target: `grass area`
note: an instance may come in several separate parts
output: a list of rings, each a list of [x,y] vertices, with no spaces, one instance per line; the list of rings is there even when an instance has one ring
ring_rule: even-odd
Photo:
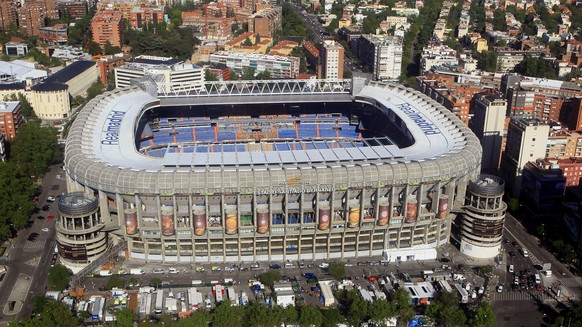
[[[0,257],[3,256],[6,250],[6,247],[0,247]]]

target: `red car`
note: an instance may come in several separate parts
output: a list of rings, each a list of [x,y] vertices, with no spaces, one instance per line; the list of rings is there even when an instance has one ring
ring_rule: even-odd
[[[542,291],[542,289],[541,284],[537,284],[536,286],[536,290],[538,291]]]
[[[370,281],[376,281],[377,280],[375,276],[369,276],[368,279]]]

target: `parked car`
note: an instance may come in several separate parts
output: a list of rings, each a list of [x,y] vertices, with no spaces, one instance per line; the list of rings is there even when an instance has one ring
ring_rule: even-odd
[[[272,264],[268,267],[272,270],[276,270],[281,269],[281,268],[280,264],[278,264],[274,263],[276,264]]]
[[[171,267],[168,272],[170,274],[178,274],[179,272],[179,270],[177,268]]]
[[[152,271],[155,274],[164,274],[165,272],[165,270],[160,268],[157,268]]]
[[[329,264],[324,262],[325,263],[321,263],[319,266],[320,268],[325,269],[329,267]]]
[[[503,293],[503,286],[502,285],[498,285],[497,290],[497,292],[501,293],[502,291]]]
[[[48,196],[46,201],[49,202],[53,202],[57,199],[53,196]]]
[[[51,205],[47,204],[45,205],[41,208],[43,211],[49,211],[51,207]]]

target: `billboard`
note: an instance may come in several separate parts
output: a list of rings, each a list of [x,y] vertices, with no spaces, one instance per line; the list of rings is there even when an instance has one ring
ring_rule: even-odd
[[[79,261],[87,260],[87,251],[85,245],[78,245],[74,246],[64,245],[57,243],[58,248],[58,252],[60,256],[66,259],[72,260]]]

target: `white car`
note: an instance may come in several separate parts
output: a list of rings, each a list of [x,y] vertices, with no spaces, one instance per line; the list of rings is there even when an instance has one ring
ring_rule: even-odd
[[[234,268],[230,267],[226,267],[225,266],[224,271],[229,272],[233,272],[234,270]]]
[[[501,293],[502,291],[503,293],[503,286],[501,285],[500,284],[497,288],[497,292]]]
[[[170,274],[178,274],[179,272],[179,270],[177,268],[171,267],[168,272]]]
[[[325,263],[321,263],[319,266],[320,268],[325,269],[329,267],[329,264],[324,262]]]
[[[165,273],[164,269],[158,268],[154,269],[152,272],[155,274],[163,274]]]
[[[53,196],[48,196],[47,198],[47,202],[53,202],[57,199]]]
[[[50,230],[50,228],[47,227],[40,229],[44,232],[49,232]]]
[[[513,265],[509,265],[508,271],[511,273],[515,272],[514,271],[514,265],[512,264]]]

